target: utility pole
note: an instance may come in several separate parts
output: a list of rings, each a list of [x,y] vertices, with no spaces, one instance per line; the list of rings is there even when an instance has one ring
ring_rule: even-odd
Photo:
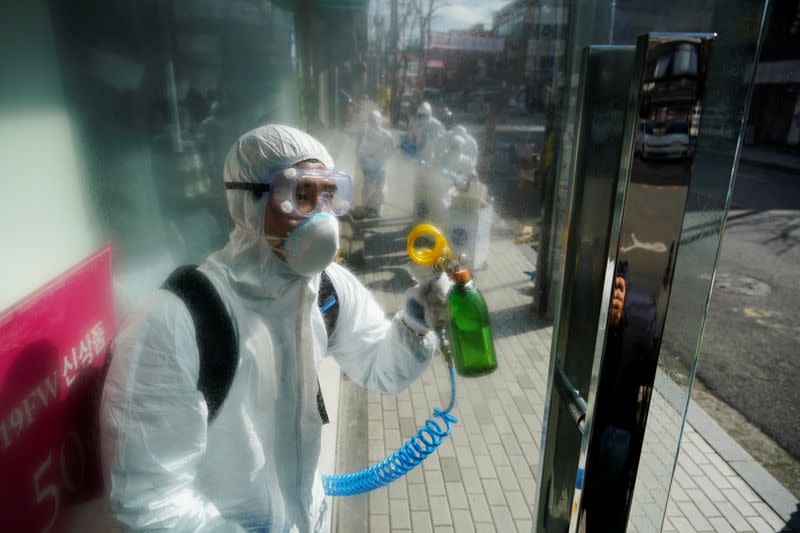
[[[312,45],[311,18],[308,14],[312,12],[310,0],[299,0],[294,15],[300,61],[301,99],[301,111],[306,128],[317,119],[314,92]]]
[[[389,70],[391,78],[390,91],[390,117],[393,125],[397,123],[398,119],[399,104],[398,85],[398,62],[397,62],[399,34],[398,19],[398,0],[390,0],[390,23],[389,46],[390,59],[389,64]]]
[[[376,42],[376,49],[375,53],[376,57],[376,87],[377,91],[380,91],[383,85],[382,81],[383,77],[384,49],[384,17],[377,14],[375,14],[374,19]],[[376,99],[378,96],[376,93]]]

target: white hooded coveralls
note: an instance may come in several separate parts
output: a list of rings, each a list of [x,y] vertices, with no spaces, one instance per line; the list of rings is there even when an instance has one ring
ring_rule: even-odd
[[[301,277],[275,256],[263,237],[267,194],[258,199],[249,191],[236,190],[227,192],[229,208],[236,225],[225,248],[212,254],[199,269],[209,277],[229,310],[239,336],[239,362],[232,386],[215,419],[209,425],[204,397],[197,389],[199,356],[192,318],[182,301],[170,292],[157,290],[126,319],[112,346],[113,357],[104,388],[101,409],[101,435],[104,473],[114,515],[134,531],[326,531],[329,519],[317,470],[322,420],[317,406],[317,368],[321,358],[331,354],[348,376],[362,386],[389,393],[399,392],[419,376],[437,348],[433,332],[409,328],[402,311],[389,320],[369,292],[347,269],[332,263],[326,270],[336,290],[341,308],[329,342],[316,298],[321,276]],[[303,132],[283,126],[265,126],[242,136],[229,153],[224,170],[226,181],[262,181],[274,171],[313,157],[332,169],[334,163],[323,146]]]
[[[362,131],[358,149],[358,154],[362,170],[366,173],[375,175],[368,176],[373,179],[376,179],[385,172],[385,168],[394,148],[394,142],[390,131],[382,126],[382,116],[376,109],[370,113],[369,121]]]
[[[413,127],[410,134],[412,142],[416,144],[417,150],[416,156],[419,161],[423,161],[430,164],[434,162],[439,155],[439,150],[440,138],[445,134],[445,129],[439,120],[432,116],[432,109],[429,103],[423,102],[420,106],[417,112],[417,120]]]
[[[365,207],[379,215],[381,214],[386,194],[387,184],[386,168],[394,147],[394,142],[391,134],[386,128],[382,127],[382,117],[379,111],[375,110],[370,113],[369,122],[362,132],[358,150],[359,162],[365,178],[364,183],[364,199]]]
[[[476,140],[467,130],[463,125],[456,125],[450,133],[451,139],[457,136],[461,137],[465,141],[462,149],[462,153],[473,161],[473,166],[477,167],[479,155],[479,148]]]
[[[445,153],[442,164],[442,170],[451,176],[460,179],[466,179],[476,171],[474,161],[464,153],[464,148],[466,144],[465,140],[459,136],[454,136],[449,139],[450,143],[449,150]]]

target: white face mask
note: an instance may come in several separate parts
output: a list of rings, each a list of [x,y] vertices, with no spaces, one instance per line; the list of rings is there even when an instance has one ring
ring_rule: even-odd
[[[286,262],[297,274],[309,277],[322,272],[334,259],[339,249],[339,226],[338,221],[332,213],[326,211],[317,213],[306,219],[298,226],[290,232],[282,250]]]

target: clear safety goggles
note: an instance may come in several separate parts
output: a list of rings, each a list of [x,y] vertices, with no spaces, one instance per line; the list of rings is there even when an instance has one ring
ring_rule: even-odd
[[[328,211],[337,216],[345,215],[352,207],[353,191],[352,177],[342,172],[325,169],[299,169],[291,167],[278,172],[268,181],[272,183],[258,183],[226,182],[226,189],[249,190],[259,194],[268,193],[276,200],[282,212],[288,215],[307,217],[319,212]]]

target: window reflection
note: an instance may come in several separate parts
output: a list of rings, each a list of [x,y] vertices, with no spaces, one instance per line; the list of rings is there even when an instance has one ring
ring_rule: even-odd
[[[481,224],[495,224],[483,242],[524,242],[527,254],[550,238],[558,255],[564,232],[559,224],[540,232],[537,217],[550,221],[550,202],[565,204],[570,184],[554,182],[558,168],[567,168],[569,158],[559,159],[559,143],[569,146],[574,140],[569,127],[559,129],[566,112],[572,74],[567,65],[586,27],[574,26],[576,3],[556,0],[503,5],[482,27],[421,28],[412,3],[399,1],[401,28],[391,29],[390,3],[257,1],[145,1],[133,3],[114,0],[107,2],[48,3],[51,12],[42,26],[46,40],[52,27],[60,76],[57,91],[66,98],[65,127],[76,137],[82,175],[74,196],[89,199],[69,208],[97,219],[95,231],[116,246],[120,284],[131,293],[130,302],[157,286],[177,263],[196,263],[225,242],[231,226],[220,179],[228,149],[239,134],[265,121],[288,122],[314,132],[332,149],[340,167],[359,172],[355,143],[371,109],[382,108],[393,137],[389,175],[390,193],[417,180],[437,204],[423,214],[446,220],[444,208],[484,209]],[[658,223],[625,236],[619,250],[626,258],[615,272],[609,314],[610,353],[620,375],[647,375],[648,350],[660,342],[659,329],[679,242],[667,234],[680,226],[674,207],[685,200],[702,120],[707,138],[728,142],[737,136],[741,95],[703,102],[700,80],[708,65],[696,42],[664,43],[649,61],[638,118],[631,198],[651,207]],[[414,211],[403,204],[407,196],[388,194],[386,216],[377,209],[360,225],[343,220],[347,247],[368,233],[374,268],[362,275],[365,282],[385,290],[388,311],[409,281],[396,252]],[[510,245],[497,255],[484,248],[478,257],[490,265],[513,265],[493,290],[492,309],[501,320],[500,330],[515,346],[532,327],[528,310],[534,279],[538,287],[559,275],[537,270],[529,259],[515,264],[511,259],[519,249]],[[644,377],[636,384],[623,382],[604,399],[611,405],[636,404],[637,411],[609,418],[603,441],[610,457],[609,476],[631,465],[620,457],[637,446],[637,434],[650,392]],[[495,382],[489,394],[474,385],[469,396],[491,396],[493,413],[513,401],[525,406],[525,416],[540,405],[518,400],[523,388],[527,398],[542,394],[537,380],[519,372]],[[423,137],[415,113],[424,100],[432,104],[432,116],[442,125],[438,146],[423,165],[395,149],[407,133],[416,141]],[[615,33],[613,20],[593,19],[605,43],[606,21],[612,42],[624,42],[653,20],[666,21],[667,6],[625,13],[631,2],[617,2],[620,13]],[[764,113],[794,116],[795,89],[774,86],[775,67],[759,69]],[[772,142],[797,143],[797,120],[781,118],[783,126],[758,125],[749,135]],[[697,27],[710,27],[712,18],[730,12],[730,18],[754,20],[716,1],[697,3]],[[466,251],[474,231],[460,227],[450,232],[451,241]],[[524,450],[525,494],[532,493],[532,448]],[[599,137],[608,134],[611,121],[598,117],[591,126]],[[789,114],[782,111],[781,90],[793,94]],[[655,189],[666,189],[667,202],[652,201]],[[783,61],[797,47],[776,45]],[[596,258],[580,265],[597,272],[603,267]],[[498,357],[513,359],[512,348],[503,343]],[[527,431],[538,433],[537,420],[524,418]],[[390,233],[375,238],[374,227],[391,227]],[[475,409],[482,425],[488,424],[485,410]],[[55,171],[51,179],[62,183],[67,173]],[[522,359],[519,366],[532,371],[533,361]],[[542,375],[544,362],[535,361],[537,374]],[[594,166],[607,154],[594,154]],[[430,404],[424,397],[414,408]],[[622,474],[611,483],[629,480]],[[539,247],[540,258],[551,252]]]
[[[627,190],[608,314],[608,327],[597,394],[597,403],[587,464],[585,527],[587,531],[615,531],[624,529],[628,518],[626,513],[633,493],[659,357],[659,353],[689,186],[692,177],[695,136],[691,134],[691,124],[700,120],[697,113],[705,96],[706,72],[711,45],[709,39],[671,40],[654,36],[648,42],[638,107],[635,111],[638,124],[634,140],[634,154]]]

